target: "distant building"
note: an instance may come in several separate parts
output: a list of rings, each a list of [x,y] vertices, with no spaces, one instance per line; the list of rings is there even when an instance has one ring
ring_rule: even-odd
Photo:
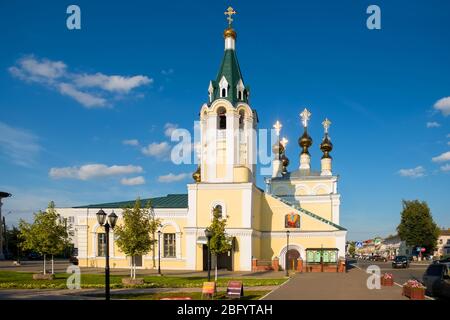
[[[437,243],[437,247],[434,253],[434,256],[439,257],[441,257],[446,255],[450,255],[450,229],[445,229],[447,230],[441,229],[440,232],[439,237]]]

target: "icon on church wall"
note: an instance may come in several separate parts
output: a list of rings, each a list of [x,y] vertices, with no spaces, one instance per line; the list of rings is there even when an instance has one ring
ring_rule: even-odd
[[[300,228],[300,218],[299,214],[291,213],[290,213],[285,216],[285,228]]]

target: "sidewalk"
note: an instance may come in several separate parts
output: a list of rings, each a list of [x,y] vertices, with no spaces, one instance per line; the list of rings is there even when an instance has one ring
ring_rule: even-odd
[[[2,289],[0,292],[0,300],[20,299],[35,300],[81,300],[87,299],[89,300],[104,299],[104,289],[90,289],[70,290],[66,289],[62,290],[44,289],[46,290],[38,289]],[[135,289],[131,288],[111,289],[111,295],[120,298],[120,295],[129,294],[141,294],[164,293],[180,293],[201,292],[202,288],[149,288]],[[244,291],[271,291],[279,287],[277,286],[256,286],[254,287],[250,286],[248,287],[244,287]],[[217,292],[225,292],[227,288],[225,287],[218,287]]]
[[[265,297],[264,300],[410,300],[401,294],[402,290],[399,286],[385,287],[382,286],[381,289],[368,289],[366,283],[370,275],[359,269],[354,268],[345,273],[305,273],[297,274],[291,278],[288,282],[276,289]]]

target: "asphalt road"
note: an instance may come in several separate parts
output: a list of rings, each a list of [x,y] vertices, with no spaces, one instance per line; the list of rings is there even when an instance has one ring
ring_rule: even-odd
[[[422,277],[428,266],[428,264],[424,264],[414,263],[410,264],[409,268],[404,269],[400,268],[392,268],[391,262],[376,262],[372,261],[358,260],[355,265],[361,269],[366,270],[368,266],[372,265],[376,265],[380,267],[382,273],[392,273],[395,282],[401,285],[407,281],[411,279],[416,279],[414,280],[422,281]]]

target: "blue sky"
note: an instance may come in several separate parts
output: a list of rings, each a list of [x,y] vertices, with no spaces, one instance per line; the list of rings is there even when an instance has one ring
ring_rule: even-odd
[[[30,219],[32,212],[44,207],[52,199],[60,207],[185,192],[195,165],[174,165],[163,156],[172,143],[164,131],[176,126],[191,129],[202,104],[206,101],[209,80],[215,78],[223,53],[222,31],[227,26],[223,13],[230,3],[236,10],[237,52],[245,83],[251,86],[251,105],[259,112],[259,128],[270,128],[277,119],[284,123],[282,132],[290,141],[286,150],[291,161],[290,170],[297,169],[300,149],[296,143],[301,131],[298,114],[306,105],[311,111],[310,133],[314,141],[311,149],[313,170],[319,168],[321,155],[319,145],[322,134],[321,122],[327,116],[332,122],[330,134],[334,144],[333,157],[334,172],[340,175],[339,191],[342,195],[341,224],[349,229],[349,239],[364,239],[393,233],[398,223],[402,199],[419,199],[427,201],[439,226],[450,227],[449,191],[450,143],[450,86],[450,3],[446,1],[259,1],[257,6],[248,1],[174,1],[156,2],[132,1],[42,1],[38,2],[12,1],[0,3],[0,32],[2,41],[0,55],[0,190],[11,192],[14,198],[6,199],[3,210],[9,224],[15,224],[19,218]],[[67,30],[66,25],[66,7],[75,3],[81,7],[81,30]],[[381,30],[368,30],[366,9],[372,3],[381,7]],[[263,179],[259,176],[258,185],[263,188]]]

